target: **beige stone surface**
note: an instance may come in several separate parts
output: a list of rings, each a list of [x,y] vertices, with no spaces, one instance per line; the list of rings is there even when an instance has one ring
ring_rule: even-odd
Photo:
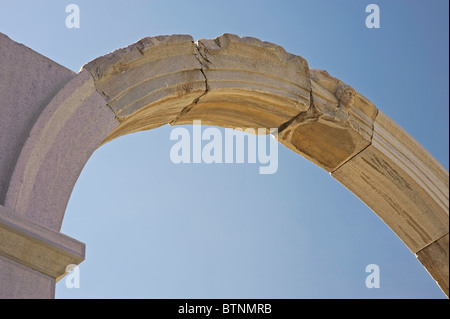
[[[86,64],[83,68],[92,74],[99,92],[103,95],[115,114],[121,125],[107,137],[106,142],[120,136],[141,130],[155,128],[173,121],[185,107],[189,106],[206,91],[206,83],[196,53],[196,48],[192,37],[188,35],[174,35],[170,36],[147,37],[125,48],[117,50]]]
[[[312,69],[310,73],[311,89],[311,100],[309,108],[279,128],[277,140],[281,143],[326,170],[331,172],[368,146],[372,138],[372,128],[377,112],[377,108],[363,96],[346,84],[333,77],[323,70]]]
[[[414,254],[447,233],[449,229],[448,200],[448,172],[408,134],[384,114],[380,110],[374,125],[374,132],[372,144],[366,149],[332,173],[332,176],[357,196],[373,210],[400,238],[410,249]]]
[[[183,111],[171,125],[192,124],[194,120],[200,120],[207,125],[213,125],[231,128],[277,128],[281,125],[309,107],[310,91],[309,70],[307,62],[303,58],[289,53],[279,46],[250,37],[241,37],[230,34],[225,34],[213,40],[199,40],[197,44],[198,57],[207,83],[207,91],[187,109]]]
[[[437,283],[446,295],[449,296],[449,269],[448,265],[449,259],[449,234],[447,234],[423,249],[417,253],[417,257]]]

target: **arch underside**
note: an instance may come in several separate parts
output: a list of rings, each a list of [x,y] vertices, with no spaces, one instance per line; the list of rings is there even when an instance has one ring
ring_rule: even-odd
[[[166,124],[175,125],[192,124],[194,120],[201,120],[202,124],[231,128],[266,128],[268,134],[273,127],[279,131],[274,137],[282,144],[321,167],[370,207],[400,238],[418,258],[448,296],[448,273],[449,185],[448,172],[416,141],[356,90],[322,70],[310,69],[305,59],[287,52],[279,46],[252,38],[242,38],[228,33],[213,40],[200,40],[196,42],[188,34],[147,38],[89,62],[51,99],[34,123],[17,159],[5,196],[4,206],[21,216],[58,233],[71,192],[83,167],[95,149],[116,138],[129,133],[156,128]]]

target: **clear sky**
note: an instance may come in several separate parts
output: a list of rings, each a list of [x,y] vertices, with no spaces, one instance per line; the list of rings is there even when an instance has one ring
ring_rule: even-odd
[[[165,126],[159,129],[127,135],[105,145],[96,151],[86,165],[75,187],[66,211],[62,232],[87,244],[86,259],[80,266],[80,288],[67,288],[63,279],[57,284],[56,298],[445,298],[442,292],[416,258],[397,237],[370,209],[324,171],[293,152],[280,145],[278,171],[272,175],[259,175],[258,164],[173,164],[169,155],[174,142],[169,139],[173,127]],[[76,72],[88,61],[147,36],[174,34],[190,34],[196,39],[217,37],[224,33],[251,36],[283,46],[287,51],[304,57],[311,67],[322,69],[352,86],[416,138],[448,171],[449,163],[449,2],[444,0],[414,1],[359,0],[271,1],[260,0],[192,1],[8,1],[0,0],[0,32]],[[72,2],[80,7],[80,29],[67,29],[65,7]],[[376,3],[380,9],[380,29],[366,29],[366,5]],[[380,269],[380,288],[368,289],[365,285],[367,264],[377,264]]]

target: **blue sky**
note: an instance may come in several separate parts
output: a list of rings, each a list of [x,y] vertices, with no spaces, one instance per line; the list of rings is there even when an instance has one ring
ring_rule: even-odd
[[[324,171],[280,145],[278,171],[272,175],[258,175],[258,164],[173,164],[169,155],[174,142],[169,137],[173,127],[165,126],[159,129],[124,136],[103,146],[94,153],[81,174],[68,205],[62,232],[87,244],[86,259],[80,266],[80,288],[67,289],[64,279],[57,284],[56,298],[445,298],[443,294],[416,258],[396,236],[370,209]],[[304,57],[311,67],[322,69],[352,86],[416,138],[448,171],[449,163],[449,83],[448,1],[350,1],[263,1],[174,1],[0,1],[0,32],[76,72],[88,61],[147,36],[171,34],[190,34],[196,39],[217,37],[224,33],[251,36],[283,46],[287,51]],[[366,5],[374,3],[380,7],[381,29],[369,29],[365,27]],[[66,5],[76,3],[80,9],[80,29],[69,29],[65,27]],[[368,289],[365,285],[367,264],[377,264],[380,269],[380,289]]]

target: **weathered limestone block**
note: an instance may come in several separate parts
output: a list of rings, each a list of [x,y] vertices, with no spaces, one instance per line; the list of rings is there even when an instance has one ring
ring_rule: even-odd
[[[369,145],[372,137],[372,127],[378,109],[363,96],[346,84],[331,76],[325,71],[311,69],[311,102],[309,108],[291,120],[283,124],[279,129],[277,138],[279,142],[326,170],[331,172]]]
[[[54,283],[66,275],[67,265],[77,265],[85,259],[85,245],[71,238],[57,232],[52,231],[16,214],[5,207],[0,205],[0,290],[0,298],[51,298],[54,293]],[[36,291],[33,287],[39,287],[41,291]],[[28,283],[22,279],[28,279]]]
[[[449,176],[447,171],[416,141],[400,127],[379,110],[375,123],[372,144],[356,156],[332,173],[331,175],[357,196],[366,204],[393,230],[412,252],[418,256],[419,260],[438,283],[448,297],[449,296],[448,283],[449,268],[448,255],[449,209]]]
[[[207,84],[207,91],[175,120],[171,124],[177,125],[190,124],[195,120],[201,120],[203,124],[234,128],[277,128],[282,124],[308,108],[311,88],[309,77],[309,70],[307,62],[302,58],[289,53],[279,46],[250,37],[240,37],[230,34],[225,34],[213,40],[199,40],[197,44],[198,55]]]
[[[332,173],[331,175],[357,196],[365,203],[397,234],[414,254],[447,233],[449,229],[449,176],[447,171],[416,141],[380,110],[375,122],[372,144],[359,154]]]
[[[12,40],[0,32],[0,182],[0,204],[4,204],[9,181],[21,149],[35,120],[57,92],[71,79],[75,77],[75,73],[23,45]]]
[[[103,94],[121,124],[116,131],[112,132],[105,142],[125,134],[131,133],[136,131],[155,128],[166,124],[174,120],[184,108],[191,104],[206,91],[206,82],[196,55],[195,45],[192,37],[188,35],[173,35],[170,36],[147,37],[125,48],[117,50],[109,54],[94,60],[83,67],[93,75],[97,89]]]
[[[447,234],[428,246],[423,249],[416,254],[418,259],[422,263],[429,273],[435,280],[440,287],[447,296],[449,296],[449,269],[448,265],[449,261],[449,234]]]
[[[13,173],[6,198],[5,205],[21,215],[43,226],[56,231],[61,227],[65,209],[76,181],[82,169],[89,158],[105,137],[119,124],[103,97],[97,91],[92,76],[86,71],[82,71],[60,91],[44,109],[34,125],[22,149]]]

